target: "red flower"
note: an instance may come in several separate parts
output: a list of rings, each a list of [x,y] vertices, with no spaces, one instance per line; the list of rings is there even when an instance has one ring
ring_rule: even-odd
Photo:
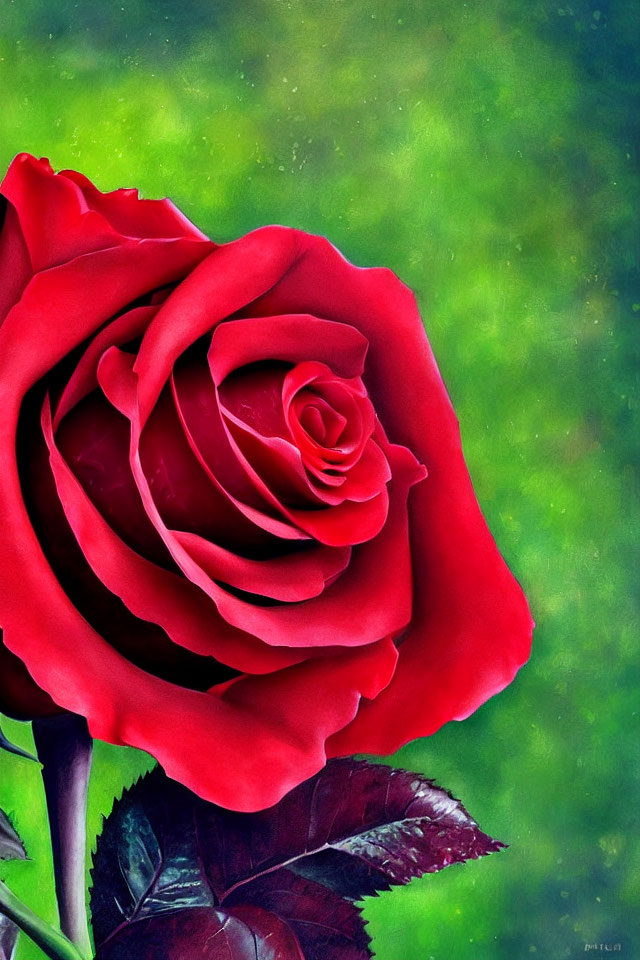
[[[53,173],[48,163],[22,154],[14,161],[0,190],[6,199],[0,246],[1,487],[0,616],[6,647],[0,649],[0,708],[24,717],[63,708],[86,716],[94,737],[148,749],[168,773],[204,797],[240,811],[266,807],[322,767],[328,755],[388,751],[470,713],[509,682],[528,655],[532,623],[524,596],[502,560],[481,516],[463,460],[457,424],[410,291],[388,270],[354,268],[324,239],[281,227],[265,227],[224,246],[211,243],[167,201],[142,201],[130,190],[103,195],[77,172]]]

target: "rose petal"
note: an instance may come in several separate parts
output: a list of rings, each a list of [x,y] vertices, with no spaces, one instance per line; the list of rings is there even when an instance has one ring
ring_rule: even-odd
[[[358,330],[346,324],[337,324],[319,317],[306,314],[289,314],[278,316],[245,318],[228,321],[217,326],[211,339],[210,364],[215,383],[219,386],[231,372],[243,366],[263,360],[297,363],[310,359],[326,363],[336,375],[344,377],[356,377],[362,374],[367,348],[367,341]]]
[[[16,209],[34,270],[39,271],[64,263],[78,256],[117,245],[129,238],[150,238],[207,240],[168,200],[139,201],[135,190],[123,190],[103,195],[82,175],[67,170],[55,175],[47,159],[38,160],[27,154],[20,154],[12,162],[0,189]]]
[[[123,239],[103,216],[90,209],[77,185],[63,176],[54,174],[47,159],[38,160],[27,154],[20,154],[13,161],[0,188],[16,209],[34,271],[38,272],[66,262],[79,255],[104,249],[118,245]]]
[[[285,419],[282,398],[283,381],[288,368],[284,363],[266,362],[252,367],[245,367],[235,371],[218,387],[218,394],[223,411],[230,413],[258,436],[269,438],[284,438],[290,441],[291,435]],[[213,357],[213,346],[209,352]]]
[[[296,552],[272,559],[254,560],[240,556],[194,534],[173,530],[173,535],[208,576],[243,591],[285,602],[302,602],[321,595],[328,581],[334,580],[347,568],[351,552],[350,548],[330,548],[319,546],[303,552]]]
[[[170,392],[166,388],[148,420],[140,441],[140,455],[142,467],[155,503],[166,528],[190,531],[244,552],[267,551],[273,547],[273,537],[248,519],[243,512],[232,505],[194,455],[182,430]],[[103,361],[100,370],[101,381],[114,396],[112,391],[124,382],[118,371],[112,376]],[[110,357],[115,356],[115,348],[111,348]]]
[[[269,512],[269,505],[250,478],[231,447],[221,418],[217,396],[207,365],[185,359],[177,364],[172,374],[172,388],[174,400],[183,429],[193,452],[214,482],[224,489],[231,500],[237,504],[238,500],[257,509]]]
[[[223,422],[215,388],[207,370],[196,364],[178,364],[172,378],[174,400],[183,431],[192,451],[212,482],[244,516],[257,526],[278,538],[300,540],[308,536],[281,516],[280,503],[242,456]]]
[[[310,490],[298,452],[293,445],[281,438],[265,438],[265,444],[281,447],[290,458],[288,471],[278,473],[278,490],[271,490],[266,478],[254,469],[239,445],[229,423],[237,420],[219,404],[216,388],[207,369],[196,363],[184,363],[177,366],[174,376],[175,398],[185,432],[193,451],[212,479],[244,514],[260,527],[283,539],[307,539],[307,535],[289,520],[281,499],[307,495]],[[239,426],[252,431],[240,421]]]
[[[116,412],[100,393],[95,392],[79,403],[62,422],[57,432],[57,442],[62,454],[93,504],[121,539],[139,553],[163,566],[171,565],[171,559],[161,538],[146,514],[129,465],[128,456],[130,437],[129,422]]]
[[[289,513],[298,526],[319,542],[332,546],[364,544],[376,537],[383,530],[388,518],[389,508],[389,493],[385,485],[375,497],[362,501],[347,500],[335,506],[331,506],[322,510],[312,511],[292,508]]]
[[[186,237],[211,242],[169,199],[153,200],[139,198],[138,189],[126,188],[104,193],[98,190],[94,184],[81,173],[71,170],[63,170],[58,174],[79,186],[86,201],[92,209],[102,214],[121,235],[130,237],[143,236],[150,238],[165,238]]]
[[[16,407],[27,390],[71,351],[127,305],[152,289],[175,281],[207,255],[210,245],[200,241],[185,240],[129,241],[121,246],[86,254],[60,266],[36,275],[26,288],[20,300],[9,312],[0,330],[0,388],[12,407]]]
[[[100,359],[110,346],[124,344],[142,334],[159,308],[155,306],[143,306],[127,311],[115,319],[93,337],[76,366],[56,406],[53,428],[57,429],[63,417],[98,385],[97,372]]]
[[[32,268],[28,253],[15,208],[0,196],[0,326],[8,312],[15,304],[32,276]]]

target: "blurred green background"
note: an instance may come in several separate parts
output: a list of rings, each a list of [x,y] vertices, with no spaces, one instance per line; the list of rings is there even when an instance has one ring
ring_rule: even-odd
[[[464,445],[479,499],[503,553],[526,589],[538,624],[532,658],[511,687],[468,720],[404,748],[392,761],[429,774],[462,798],[484,828],[512,845],[497,857],[448,869],[367,903],[366,912],[378,960],[550,960],[583,956],[587,944],[621,944],[622,957],[640,957],[640,933],[633,911],[640,897],[638,826],[638,613],[634,593],[640,557],[634,548],[640,532],[634,450],[638,435],[638,248],[633,219],[638,207],[635,38],[640,25],[638,4],[606,1],[418,0],[124,0],[100,4],[85,0],[0,0],[0,168],[22,149],[50,157],[55,167],[77,167],[105,189],[134,184],[147,197],[168,196],[219,242],[273,221],[327,235],[355,263],[390,265],[417,293],[432,343],[461,420]],[[36,766],[4,754],[0,759],[0,805],[13,815],[33,862],[2,865],[1,874],[29,904],[55,919],[44,811]],[[115,794],[150,762],[141,753],[98,744],[90,800],[90,843]],[[27,726],[6,722],[6,732],[25,745],[31,739]],[[22,937],[19,960],[38,960],[42,955]]]

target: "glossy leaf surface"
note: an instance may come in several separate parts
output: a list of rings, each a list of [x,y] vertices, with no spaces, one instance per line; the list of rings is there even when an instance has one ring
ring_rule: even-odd
[[[99,960],[117,960],[134,954],[146,960],[160,960],[170,943],[172,958],[197,947],[207,960],[267,960],[364,960],[371,955],[363,920],[353,901],[426,873],[497,850],[504,845],[483,833],[461,804],[434,783],[414,773],[348,759],[330,761],[324,770],[289,793],[279,804],[255,814],[240,814],[206,803],[156,770],[136,784],[117,802],[99,841],[93,869],[92,913]]]

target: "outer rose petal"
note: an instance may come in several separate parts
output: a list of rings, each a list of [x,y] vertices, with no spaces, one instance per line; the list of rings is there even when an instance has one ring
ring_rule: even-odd
[[[139,201],[135,190],[122,190],[103,195],[81,175],[65,173],[54,174],[47,159],[38,160],[27,154],[20,154],[13,161],[0,188],[0,192],[15,206],[34,271],[40,271],[87,253],[117,245],[129,238],[176,238],[207,239],[168,201]]]
[[[134,237],[141,236],[158,239],[176,237],[187,237],[211,242],[169,199],[155,200],[140,199],[137,189],[126,188],[104,193],[98,190],[92,182],[81,173],[71,170],[63,170],[58,175],[66,178],[79,186],[86,202],[91,209],[101,213],[118,232],[124,236]]]
[[[510,682],[529,654],[533,623],[525,597],[501,557],[481,514],[464,461],[457,421],[422,325],[413,294],[388,270],[356,268],[327,241],[318,237],[299,235],[300,256],[281,281],[251,307],[257,317],[297,310],[348,323],[364,334],[370,344],[363,379],[387,433],[394,441],[406,444],[429,471],[429,477],[413,491],[410,500],[410,532],[415,582],[414,607],[409,629],[400,646],[399,666],[392,682],[376,701],[363,706],[352,726],[329,742],[332,755],[357,751],[391,752],[413,737],[430,734],[448,720],[464,718]]]
[[[17,301],[32,276],[32,269],[28,253],[15,208],[0,195],[0,326],[8,312]]]

